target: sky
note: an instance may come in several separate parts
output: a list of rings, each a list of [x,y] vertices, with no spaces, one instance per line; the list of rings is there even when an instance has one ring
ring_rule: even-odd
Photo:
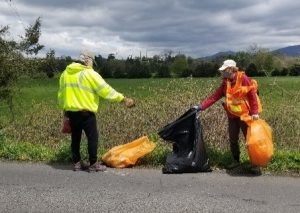
[[[218,52],[229,51],[246,51],[253,46],[272,50],[292,45],[300,45],[300,1],[291,0],[159,0],[46,0],[0,0],[0,27],[9,26],[9,37],[17,40],[20,35],[24,35],[25,28],[33,24],[37,18],[41,17],[42,24],[40,42],[45,48],[40,54],[44,54],[51,49],[55,50],[57,56],[67,56],[78,57],[81,50],[90,50],[105,57],[112,53],[118,58],[125,58],[129,57],[161,55],[171,51],[173,55],[181,53],[194,58],[212,55]]]

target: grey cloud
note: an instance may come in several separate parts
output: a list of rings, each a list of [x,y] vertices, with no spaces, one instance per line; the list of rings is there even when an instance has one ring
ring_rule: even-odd
[[[78,8],[76,9],[89,8],[95,6],[104,1],[98,0],[100,1],[94,0],[83,1],[81,0],[53,0],[49,1],[33,0],[19,0],[14,2],[19,3],[29,7],[33,7],[48,8],[52,9],[53,8]],[[50,11],[49,11],[47,12],[52,12]],[[13,1],[15,0],[11,0]]]
[[[22,0],[16,1],[12,0],[13,4],[18,8],[22,18],[28,23],[33,22],[37,17],[42,16],[42,36],[44,31],[49,36],[64,32],[71,36],[72,42],[77,43],[85,38],[95,42],[106,42],[107,48],[111,45],[115,48],[119,45],[123,48],[131,49],[135,47],[160,51],[167,48],[181,50],[194,56],[201,56],[211,54],[220,51],[245,49],[254,42],[267,48],[279,47],[283,44],[297,42],[295,34],[299,35],[300,16],[298,10],[300,3],[292,0],[253,0],[249,1],[229,0],[188,0],[184,1],[180,0],[116,0],[106,1],[90,0],[86,1],[72,0],[53,0],[49,1],[29,0]],[[6,20],[15,18],[13,12],[1,9],[2,1],[0,7],[0,19]],[[63,46],[58,39],[56,48],[61,52],[69,52],[59,47]],[[110,42],[109,38],[113,38]]]

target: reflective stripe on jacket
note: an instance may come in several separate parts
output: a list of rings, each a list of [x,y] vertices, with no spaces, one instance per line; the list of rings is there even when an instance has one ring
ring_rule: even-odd
[[[223,97],[226,97],[227,85],[227,79],[224,78],[220,86],[209,97],[204,100],[201,104],[202,109],[204,110],[208,108]],[[252,90],[250,90],[246,95],[250,108],[250,115],[251,115],[259,113],[259,100],[257,96],[256,91]],[[248,86],[252,85],[254,81],[249,78],[246,74],[245,74],[241,76],[241,85],[244,86]],[[232,118],[236,118],[237,116],[232,114],[228,111],[225,103],[224,102],[224,107],[227,113],[228,117]],[[234,86],[237,80],[237,75],[235,75],[234,79],[230,80],[231,86],[235,87]]]
[[[255,92],[258,106],[258,112],[261,112],[261,106],[259,98],[257,95],[257,83],[255,80],[251,80],[251,84],[247,86],[243,86],[242,83],[244,72],[238,71],[236,75],[237,75],[235,84],[233,87],[228,79],[226,82],[226,102],[225,102],[228,112],[236,116],[240,117],[244,117],[249,115],[250,113],[250,108],[249,101],[247,96],[248,92],[252,91]]]
[[[89,66],[85,66],[79,63],[72,63],[66,67],[60,78],[59,85],[58,98],[59,106],[63,109],[67,111],[76,111],[85,110],[95,112],[98,110],[99,96],[105,99],[116,102],[120,102],[124,99],[123,95],[115,90],[108,84],[105,81],[102,77]]]

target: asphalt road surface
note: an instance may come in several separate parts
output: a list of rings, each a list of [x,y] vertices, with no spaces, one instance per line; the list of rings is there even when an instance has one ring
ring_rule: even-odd
[[[222,212],[278,212],[282,213],[300,212],[300,177],[285,177],[264,175],[260,176],[238,175],[229,174],[223,171],[215,171],[208,173],[165,175],[158,169],[109,169],[105,172],[91,173],[82,171],[78,172],[70,171],[71,167],[64,165],[53,165],[22,163],[0,162],[0,212],[102,212]]]

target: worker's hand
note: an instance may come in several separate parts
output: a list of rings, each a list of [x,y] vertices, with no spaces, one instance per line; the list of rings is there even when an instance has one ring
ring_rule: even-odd
[[[201,106],[199,105],[195,105],[191,108],[194,109],[198,112],[202,110]]]
[[[259,119],[259,115],[258,114],[254,114],[250,117],[252,117],[252,120],[258,120]]]
[[[123,100],[124,103],[126,107],[130,108],[134,106],[135,106],[134,100],[130,98],[125,97]]]

